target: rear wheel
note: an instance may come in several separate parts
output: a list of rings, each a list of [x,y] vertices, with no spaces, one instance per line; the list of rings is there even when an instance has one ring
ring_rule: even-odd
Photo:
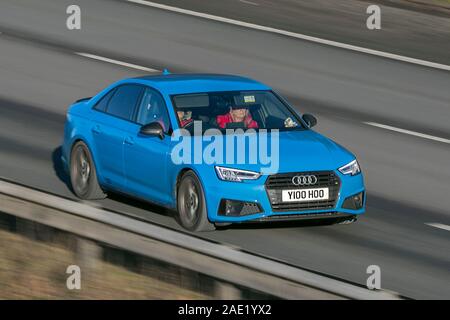
[[[84,142],[80,141],[73,146],[71,154],[70,165],[70,177],[73,190],[76,195],[80,198],[86,200],[104,199],[106,195],[101,188],[98,182],[94,163],[88,148]]]
[[[177,195],[177,199],[178,219],[180,224],[185,228],[191,231],[210,231],[215,229],[215,226],[208,219],[205,199],[202,187],[197,177],[192,171],[188,171],[183,175],[179,184]]]

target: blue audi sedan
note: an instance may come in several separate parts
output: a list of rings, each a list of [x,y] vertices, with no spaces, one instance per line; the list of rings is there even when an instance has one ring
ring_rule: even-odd
[[[354,155],[338,144],[311,129],[317,122],[315,116],[300,113],[269,87],[259,82],[241,76],[205,74],[161,74],[118,81],[91,98],[80,99],[71,105],[67,113],[62,151],[62,161],[69,174],[73,191],[80,199],[102,199],[112,192],[117,192],[175,210],[177,219],[182,226],[191,231],[213,230],[216,226],[247,222],[286,221],[306,219],[327,219],[331,222],[352,222],[365,211],[366,194],[361,169]]]

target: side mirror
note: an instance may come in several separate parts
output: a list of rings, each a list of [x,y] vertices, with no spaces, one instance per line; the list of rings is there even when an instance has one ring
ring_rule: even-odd
[[[311,128],[317,124],[317,120],[313,115],[309,114],[304,114],[302,117],[302,118],[308,126],[310,128]]]
[[[147,136],[156,136],[163,140],[164,136],[164,131],[160,123],[156,122],[153,122],[142,126],[139,133],[142,135]]]

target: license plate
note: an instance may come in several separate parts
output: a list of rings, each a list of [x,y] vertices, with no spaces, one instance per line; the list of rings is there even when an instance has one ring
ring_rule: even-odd
[[[312,189],[298,189],[286,190],[282,190],[282,202],[299,202],[308,201],[321,200],[325,200],[329,199],[329,188],[314,188]]]

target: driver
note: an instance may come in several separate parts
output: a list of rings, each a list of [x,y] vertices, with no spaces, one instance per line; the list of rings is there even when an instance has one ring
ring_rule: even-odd
[[[180,125],[180,127],[184,127],[193,121],[193,120],[191,117],[191,112],[187,111],[187,112],[179,110],[178,112],[177,110],[177,115],[179,119]]]
[[[242,106],[231,106],[229,112],[223,115],[218,115],[216,119],[217,123],[220,128],[226,128],[228,123],[239,122],[243,122],[246,128],[258,128],[258,123],[254,120],[253,120],[251,115],[249,111],[246,107]]]

